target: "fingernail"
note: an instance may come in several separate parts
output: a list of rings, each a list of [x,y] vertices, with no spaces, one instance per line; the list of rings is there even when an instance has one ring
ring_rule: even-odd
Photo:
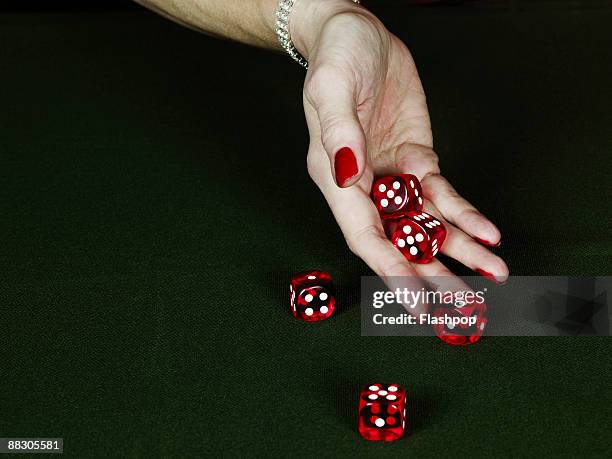
[[[335,171],[337,184],[341,187],[350,179],[358,173],[358,166],[356,158],[352,150],[348,147],[343,147],[335,154]]]
[[[499,281],[493,274],[488,272],[481,269],[475,269],[476,272],[482,276],[495,283],[499,285],[503,285],[507,282],[505,281]]]
[[[501,244],[501,240],[496,243],[495,244],[485,240],[476,237],[475,239],[480,243],[491,247],[499,247]]]

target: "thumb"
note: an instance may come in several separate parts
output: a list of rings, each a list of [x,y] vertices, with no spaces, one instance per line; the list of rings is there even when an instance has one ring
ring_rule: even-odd
[[[312,101],[319,119],[321,135],[321,141],[330,161],[332,171],[337,185],[342,188],[351,186],[357,182],[365,169],[366,157],[366,144],[365,135],[358,117],[354,97],[351,91],[342,89],[332,83],[333,80],[329,80],[320,86],[316,96]]]

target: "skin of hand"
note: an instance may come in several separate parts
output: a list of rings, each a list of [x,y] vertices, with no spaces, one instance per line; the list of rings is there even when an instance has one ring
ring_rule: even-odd
[[[374,15],[349,0],[296,0],[290,22],[291,35],[295,46],[309,61],[303,94],[305,111],[310,137],[310,145],[307,160],[309,173],[327,200],[351,250],[382,277],[405,276],[406,282],[416,282],[419,276],[447,276],[455,282],[448,269],[435,259],[427,265],[412,264],[386,239],[377,210],[368,196],[374,177],[398,173],[413,173],[420,179],[425,197],[425,210],[445,223],[448,233],[441,252],[501,283],[508,277],[508,268],[502,260],[476,241],[492,246],[498,245],[501,237],[497,228],[457,193],[440,174],[437,157],[434,152],[430,122],[425,97],[415,64],[406,46],[386,29]],[[179,23],[209,34],[276,50],[280,48],[275,36],[277,0],[135,0],[141,4]],[[336,165],[337,152],[346,146],[354,155],[353,165],[338,172]],[[345,150],[343,156],[350,160],[352,155]]]
[[[331,2],[301,0],[295,5],[291,23],[291,31],[295,47],[310,61],[303,92],[304,107],[310,136],[310,143],[307,160],[309,174],[323,193],[343,233],[351,251],[361,258],[380,276],[452,276],[451,272],[436,259],[426,265],[409,263],[386,237],[377,211],[369,196],[374,177],[410,172],[420,179],[425,197],[424,210],[440,219],[446,226],[448,233],[442,252],[476,271],[489,273],[496,282],[504,282],[509,275],[505,262],[478,242],[493,246],[499,245],[501,236],[496,226],[459,195],[440,173],[437,156],[433,150],[433,141],[426,99],[415,64],[407,47],[370,12],[356,5],[347,10],[345,1]],[[349,147],[354,154],[357,167],[353,176],[337,180],[337,152]],[[342,9],[331,7],[333,3],[342,4]]]

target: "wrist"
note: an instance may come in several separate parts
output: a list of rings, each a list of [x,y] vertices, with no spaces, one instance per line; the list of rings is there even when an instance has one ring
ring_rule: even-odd
[[[312,51],[316,46],[317,40],[322,29],[329,19],[339,14],[348,13],[364,14],[366,10],[362,7],[350,0],[297,0],[293,9],[290,22],[290,30],[291,38],[296,49],[308,60]]]

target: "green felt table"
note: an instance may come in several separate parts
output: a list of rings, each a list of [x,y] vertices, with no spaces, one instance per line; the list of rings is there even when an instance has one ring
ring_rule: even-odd
[[[605,455],[610,449],[612,344],[608,338],[565,338],[490,337],[471,347],[451,347],[433,337],[361,337],[359,299],[360,276],[371,274],[366,265],[350,254],[328,208],[305,170],[307,135],[301,107],[302,69],[282,56],[199,35],[143,10],[0,15],[0,337],[0,436],[63,437],[68,457],[369,456]],[[612,72],[612,8],[574,9],[570,6],[502,8],[405,8],[398,3],[378,10],[385,23],[413,50],[428,96],[436,146],[444,173],[460,191],[500,226],[504,240],[497,252],[506,259],[514,275],[610,275],[610,203]],[[394,381],[406,386],[409,396],[409,436],[394,443],[365,442],[356,431],[356,407],[358,386],[372,381]],[[312,266],[332,272],[339,288],[340,311],[327,321],[311,324],[293,320],[286,300],[290,274]],[[468,272],[449,262],[459,274]]]

